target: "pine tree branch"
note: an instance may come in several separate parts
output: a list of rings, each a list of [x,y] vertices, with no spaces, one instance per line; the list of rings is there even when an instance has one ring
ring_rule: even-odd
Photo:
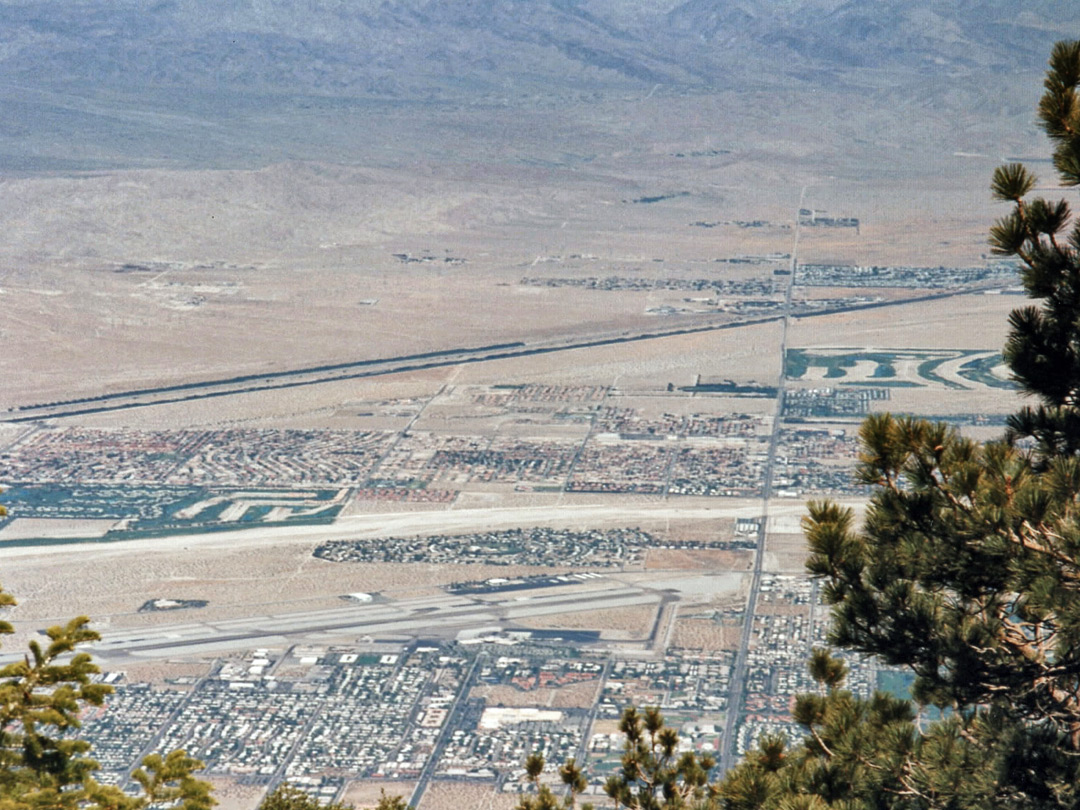
[[[1078,567],[1076,558],[1058,550],[1051,543],[1041,542],[1039,538],[1053,539],[1051,538],[1063,539],[1060,534],[1052,531],[1045,527],[1040,529],[1024,521],[1017,532],[1010,532],[1007,539],[1030,551],[1043,555],[1062,565],[1055,570],[1069,581],[1080,583],[1080,567]]]
[[[832,759],[834,755],[830,748],[821,737],[813,725],[808,725],[807,727],[812,737],[822,750],[827,759]]]

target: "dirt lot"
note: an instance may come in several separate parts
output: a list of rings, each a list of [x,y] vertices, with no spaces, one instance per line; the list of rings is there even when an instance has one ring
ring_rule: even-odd
[[[519,622],[522,626],[543,629],[577,629],[602,631],[603,638],[617,638],[631,640],[643,639],[649,634],[656,617],[656,608],[649,606],[634,608],[623,608],[599,610],[554,615],[523,620]]]
[[[729,626],[722,626],[710,619],[679,618],[676,623],[669,643],[674,647],[712,651],[738,649],[741,632],[741,627]]]
[[[347,783],[342,800],[346,804],[353,804],[359,809],[375,807],[383,792],[388,796],[403,796],[407,801],[415,788],[415,783],[407,782],[380,780],[360,780]]]
[[[265,795],[266,790],[264,786],[243,785],[232,779],[221,777],[211,777],[207,780],[213,785],[213,795],[220,810],[254,810]]]
[[[473,785],[462,783],[437,781],[430,784],[423,797],[417,810],[481,810],[509,810],[516,806],[519,797],[512,793],[497,793],[492,785],[484,784]]]
[[[646,555],[646,569],[659,570],[727,570],[731,571],[748,570],[753,564],[752,552],[741,550],[692,550],[670,549],[652,549]]]
[[[594,703],[601,687],[598,679],[555,688],[545,687],[524,691],[512,686],[499,685],[474,687],[471,691],[470,696],[485,698],[488,706],[523,707],[575,708],[590,708]]]

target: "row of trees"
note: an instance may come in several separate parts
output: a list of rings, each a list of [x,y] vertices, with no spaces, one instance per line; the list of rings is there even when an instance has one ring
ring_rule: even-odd
[[[944,425],[886,415],[872,416],[862,426],[858,479],[874,488],[864,524],[857,528],[853,512],[828,501],[810,503],[804,526],[811,553],[808,564],[832,610],[831,644],[908,668],[914,675],[911,701],[880,693],[862,699],[843,689],[846,665],[823,649],[815,651],[809,665],[819,690],[797,698],[792,712],[807,736],[796,746],[768,737],[717,784],[709,780],[713,759],[679,751],[677,735],[654,709],[626,711],[620,724],[626,740],[621,769],[604,786],[618,808],[728,810],[1071,808],[1080,807],[1080,231],[1067,202],[1031,197],[1037,180],[1019,164],[998,168],[991,183],[994,196],[1013,207],[990,231],[993,252],[1017,258],[1031,305],[1012,312],[1004,357],[1021,389],[1038,403],[1012,416],[1005,438],[985,445],[970,441]],[[135,797],[96,782],[88,744],[74,735],[82,705],[101,705],[110,688],[91,682],[96,666],[76,646],[98,638],[82,617],[48,631],[48,644],[31,643],[29,656],[0,670],[0,810],[91,808],[135,810],[151,806],[207,810],[214,804],[207,784],[193,777],[200,764],[180,752],[148,757],[133,775],[142,792]],[[1063,185],[1080,185],[1080,41],[1055,45],[1038,114],[1054,146],[1054,164]],[[573,760],[561,768],[562,797],[540,781],[544,760],[534,756],[525,765],[537,791],[521,800],[519,810],[553,810],[575,806],[587,782]],[[312,810],[311,800],[287,787],[268,796],[265,810]],[[400,797],[383,797],[383,810],[403,810]],[[937,707],[939,720],[926,721],[924,707]],[[14,605],[13,597],[0,590],[0,607]],[[0,635],[13,630],[0,621]]]

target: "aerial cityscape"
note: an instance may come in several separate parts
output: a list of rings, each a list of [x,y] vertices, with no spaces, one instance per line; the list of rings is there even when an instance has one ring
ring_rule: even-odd
[[[585,798],[607,808],[604,783],[622,768],[625,708],[658,706],[685,750],[715,758],[719,778],[771,734],[798,743],[806,731],[793,715],[797,695],[820,689],[806,662],[828,639],[831,613],[806,566],[806,502],[829,499],[863,516],[872,488],[856,476],[863,420],[884,413],[931,418],[978,442],[997,437],[1024,400],[1002,354],[1011,311],[1026,301],[1019,262],[990,249],[985,234],[1002,209],[987,190],[995,165],[1019,155],[1051,179],[1046,139],[1032,121],[1049,44],[1080,22],[1080,11],[1053,3],[1023,22],[1039,41],[1010,53],[978,10],[944,11],[892,51],[880,48],[880,30],[935,4],[896,0],[871,11],[840,2],[611,2],[359,3],[354,11],[311,0],[271,10],[230,2],[218,29],[199,20],[204,3],[55,6],[38,0],[4,7],[17,46],[0,57],[13,124],[0,134],[0,213],[9,237],[0,251],[0,505],[0,584],[15,597],[0,664],[17,662],[47,628],[84,614],[101,639],[86,645],[112,694],[80,715],[102,782],[128,789],[144,756],[181,749],[200,760],[224,810],[254,810],[270,789],[289,783],[319,801],[373,807],[385,791],[419,810],[508,810],[534,790],[525,759],[541,752],[551,785],[567,758],[587,768]],[[908,697],[915,676],[878,658],[844,651],[848,690]],[[27,50],[55,27],[38,58]],[[963,54],[935,26],[967,42]]]
[[[285,779],[325,800],[363,801],[379,783],[425,806],[484,790],[512,801],[525,786],[523,758],[537,750],[553,763],[572,756],[591,764],[594,793],[618,761],[617,719],[625,704],[660,706],[688,743],[731,764],[765,733],[800,734],[789,713],[792,697],[813,687],[804,663],[812,646],[823,644],[829,618],[803,570],[798,522],[804,500],[825,495],[856,503],[865,492],[853,479],[859,421],[868,413],[902,406],[976,432],[1000,426],[1012,388],[993,349],[802,347],[783,337],[822,317],[913,306],[905,298],[866,309],[862,297],[839,295],[826,316],[797,306],[812,271],[790,258],[797,272],[740,291],[742,301],[775,299],[780,305],[766,323],[780,337],[771,363],[784,374],[736,381],[717,374],[646,373],[605,384],[519,382],[513,372],[485,380],[483,366],[506,362],[499,357],[479,361],[471,379],[427,380],[403,397],[350,400],[319,414],[318,427],[123,428],[91,419],[150,408],[155,396],[173,400],[177,392],[13,408],[0,465],[12,518],[0,534],[17,573],[80,539],[164,552],[184,547],[168,568],[179,573],[201,557],[203,576],[230,581],[250,570],[265,581],[221,589],[175,573],[142,579],[115,569],[85,572],[81,602],[106,632],[94,650],[116,692],[106,708],[83,720],[106,775],[120,784],[145,753],[183,747],[243,798]],[[912,298],[934,289],[994,307],[1016,283],[1013,275],[878,269]],[[853,689],[903,688],[904,674],[868,660],[851,662]],[[707,327],[706,335],[762,328],[756,313]],[[262,547],[280,543],[283,559],[265,562]],[[284,585],[285,566],[306,570],[300,581]],[[658,346],[687,337],[642,338]]]

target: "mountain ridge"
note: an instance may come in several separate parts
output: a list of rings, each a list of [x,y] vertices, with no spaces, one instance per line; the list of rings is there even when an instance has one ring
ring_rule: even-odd
[[[365,105],[389,103],[425,110],[524,110],[577,108],[578,124],[589,127],[589,104],[662,96],[768,95],[846,98],[849,110],[869,100],[901,109],[927,105],[957,119],[992,115],[986,101],[999,95],[1011,109],[1029,106],[1025,96],[1042,70],[1051,43],[1080,29],[1080,6],[1037,0],[1018,15],[1003,0],[884,0],[870,4],[848,0],[637,0],[389,0],[264,2],[260,0],[116,0],[107,4],[82,0],[19,0],[0,4],[0,97],[7,113],[0,125],[0,167],[22,171],[152,165],[236,166],[294,159],[355,159],[353,126],[376,126]],[[322,110],[317,123],[303,118],[313,106]]]
[[[455,78],[469,78],[464,90],[502,87],[508,80],[585,81],[605,90],[660,82],[684,90],[705,90],[743,66],[781,82],[792,70],[882,68],[931,71],[991,67],[997,70],[1041,69],[1049,43],[1080,22],[1080,11],[1050,2],[1031,4],[1020,21],[1003,3],[984,0],[953,3],[901,1],[825,3],[814,0],[778,5],[754,1],[686,0],[666,10],[662,4],[639,4],[616,15],[608,6],[583,0],[406,0],[346,4],[315,0],[285,4],[180,2],[59,3],[52,0],[0,4],[0,20],[6,32],[0,45],[0,71],[10,80],[38,85],[90,82],[129,90],[137,78],[145,83],[304,92],[396,93],[404,97],[423,97],[423,90],[452,93]]]

